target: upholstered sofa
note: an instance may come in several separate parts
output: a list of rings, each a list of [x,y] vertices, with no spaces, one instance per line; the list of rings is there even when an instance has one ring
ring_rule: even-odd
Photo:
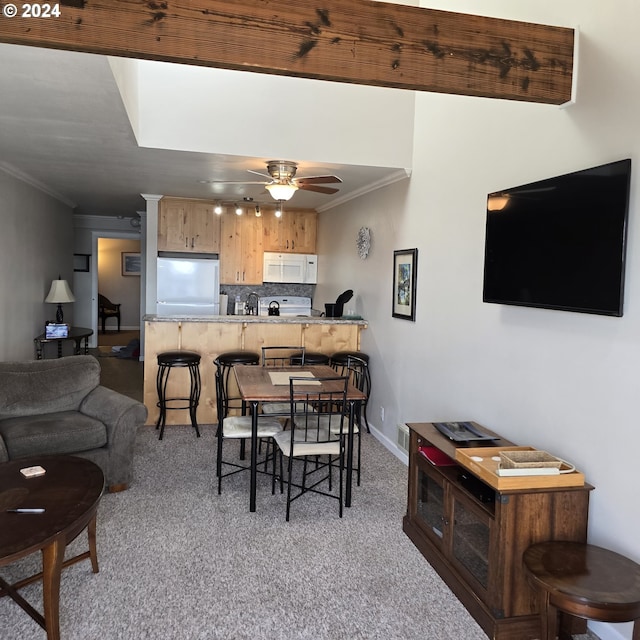
[[[97,359],[88,354],[55,359],[18,362],[0,362],[0,462],[37,455],[70,454],[90,459],[101,467],[105,475],[106,485],[110,491],[119,491],[127,488],[132,479],[132,463],[137,430],[146,421],[147,411],[142,403],[100,385],[100,366]]]

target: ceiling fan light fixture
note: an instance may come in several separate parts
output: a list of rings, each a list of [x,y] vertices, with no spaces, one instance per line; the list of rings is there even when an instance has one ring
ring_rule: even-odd
[[[264,186],[269,192],[272,197],[276,200],[281,201],[286,201],[290,199],[294,194],[298,188],[295,184],[289,183],[282,184],[278,183],[275,183]]]

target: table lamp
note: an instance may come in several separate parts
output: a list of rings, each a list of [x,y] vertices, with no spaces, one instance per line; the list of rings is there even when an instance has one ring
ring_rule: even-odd
[[[56,322],[59,323],[63,323],[63,314],[62,303],[74,302],[75,299],[66,280],[58,279],[52,281],[50,291],[44,301],[48,303],[57,303]]]

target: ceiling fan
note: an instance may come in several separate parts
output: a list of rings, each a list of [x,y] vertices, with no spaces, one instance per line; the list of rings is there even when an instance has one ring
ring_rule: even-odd
[[[264,177],[268,181],[241,181],[237,182],[211,181],[216,184],[263,184],[272,197],[276,200],[281,201],[289,200],[298,189],[330,195],[337,192],[338,188],[322,186],[320,185],[343,182],[339,177],[331,175],[300,177],[296,178],[297,163],[289,161],[271,160],[266,163],[268,175],[252,170],[248,172]]]

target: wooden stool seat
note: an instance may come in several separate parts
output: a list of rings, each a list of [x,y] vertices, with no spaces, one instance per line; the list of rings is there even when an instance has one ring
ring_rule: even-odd
[[[541,640],[555,640],[558,630],[558,612],[585,619],[613,623],[635,621],[632,640],[640,640],[640,565],[619,554],[601,547],[577,542],[559,541],[550,541],[533,545],[526,550],[522,558],[532,583],[540,590],[543,604],[541,626]],[[561,626],[559,638],[569,638],[568,631]]]

